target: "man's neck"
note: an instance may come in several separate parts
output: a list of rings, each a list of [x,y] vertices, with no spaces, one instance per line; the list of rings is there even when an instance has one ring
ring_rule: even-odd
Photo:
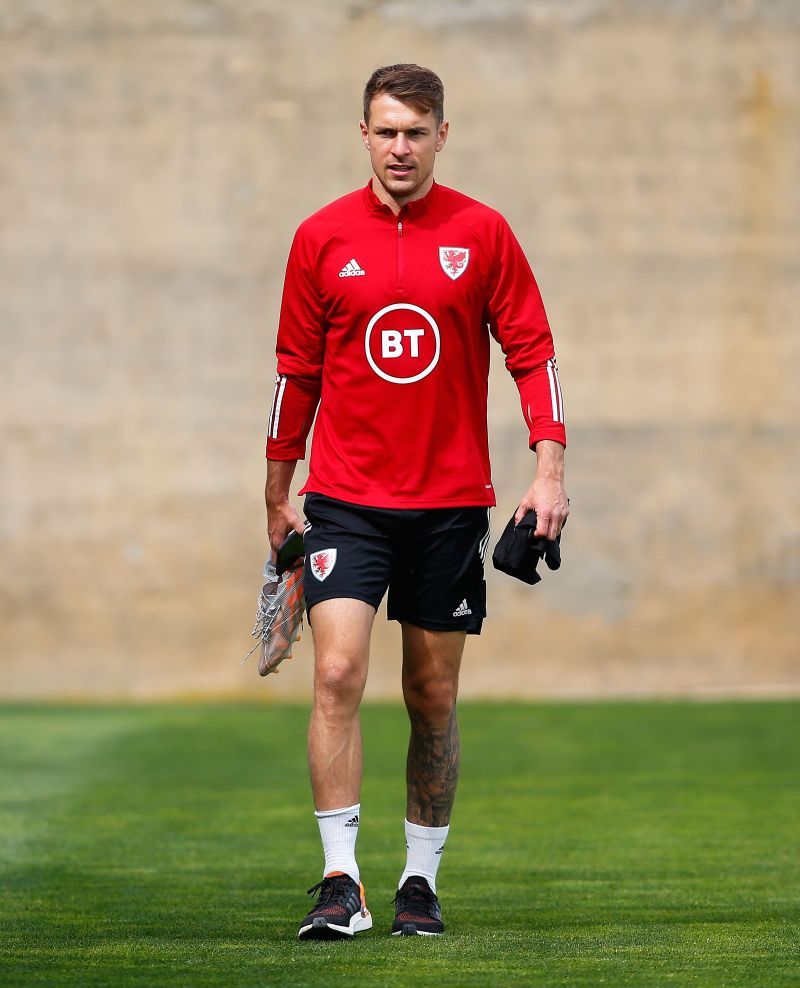
[[[421,187],[412,194],[406,197],[395,197],[387,190],[374,174],[371,181],[371,187],[375,195],[379,201],[387,205],[395,215],[398,215],[403,207],[409,202],[418,200],[424,198],[432,188],[434,181],[432,173]]]

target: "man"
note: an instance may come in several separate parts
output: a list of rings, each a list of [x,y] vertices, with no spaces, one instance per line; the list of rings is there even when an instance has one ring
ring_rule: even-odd
[[[270,543],[275,549],[292,529],[304,529],[288,498],[290,483],[318,407],[305,500],[306,600],[315,649],[314,701],[308,743],[310,775],[325,860],[318,901],[299,926],[300,939],[349,937],[372,926],[355,856],[362,764],[359,707],[367,676],[370,635],[375,612],[388,587],[388,615],[402,626],[402,688],[411,726],[407,765],[406,866],[399,881],[393,935],[439,935],[444,927],[436,893],[437,868],[446,842],[459,768],[459,741],[455,705],[465,634],[479,634],[485,613],[484,561],[489,537],[489,509],[495,502],[489,467],[486,414],[490,334],[499,341],[519,391],[537,462],[535,478],[520,502],[516,520],[535,508],[538,534],[554,540],[569,512],[563,484],[564,415],[551,334],[533,275],[508,225],[498,213],[433,181],[434,160],[448,137],[441,80],[431,70],[407,64],[378,68],[365,87],[361,133],[374,172],[367,186],[328,205],[299,225],[289,256],[278,331],[276,388],[269,423],[266,497]]]

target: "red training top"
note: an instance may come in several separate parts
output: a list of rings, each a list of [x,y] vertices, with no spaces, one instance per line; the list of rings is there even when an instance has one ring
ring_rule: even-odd
[[[306,440],[319,403],[308,480],[300,494],[310,491],[372,507],[409,508],[496,504],[490,474],[486,417],[491,333],[499,342],[520,394],[532,446],[543,438],[566,444],[563,406],[551,333],[535,279],[519,243],[501,214],[462,194],[435,183],[426,197],[405,204],[398,217],[367,187],[340,198],[305,220],[297,230],[288,259],[277,341],[278,373],[269,424],[267,457],[274,460],[304,459]]]

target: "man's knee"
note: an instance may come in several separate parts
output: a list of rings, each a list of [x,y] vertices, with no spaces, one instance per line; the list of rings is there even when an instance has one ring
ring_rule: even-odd
[[[407,709],[414,718],[432,724],[442,724],[448,722],[455,706],[457,694],[457,681],[450,678],[417,677],[404,679],[403,692]]]
[[[341,652],[316,656],[315,685],[316,703],[335,708],[343,706],[358,705],[363,694],[366,681],[366,665],[360,657]]]
[[[346,598],[324,600],[313,606],[310,617],[314,640],[315,662],[315,700],[317,707],[328,708],[335,712],[358,707],[366,683],[368,663],[370,632],[376,609],[360,600]]]

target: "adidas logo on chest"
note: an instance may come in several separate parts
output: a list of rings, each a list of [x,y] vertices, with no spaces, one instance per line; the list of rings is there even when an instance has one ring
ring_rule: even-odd
[[[355,258],[352,258],[339,272],[338,276],[341,278],[365,276],[366,274],[365,270],[361,268]]]

